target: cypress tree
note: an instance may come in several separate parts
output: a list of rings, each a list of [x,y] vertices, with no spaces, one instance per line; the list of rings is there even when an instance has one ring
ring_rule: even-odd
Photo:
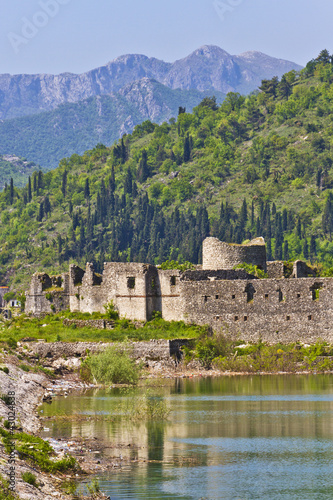
[[[125,180],[124,189],[125,193],[132,195],[133,188],[132,181],[132,173],[130,167],[128,167]]]
[[[239,220],[241,230],[243,231],[245,228],[246,223],[248,218],[247,209],[246,199],[244,198],[240,212],[240,222]]]
[[[311,235],[310,244],[310,257],[311,261],[315,260],[316,254],[317,256],[316,239],[314,235]]]
[[[13,178],[11,178],[10,181],[10,203],[12,206],[14,199],[14,187]]]
[[[183,159],[184,163],[188,162],[190,160],[191,156],[190,140],[189,133],[188,133],[185,138],[184,144]]]
[[[32,198],[31,182],[31,178],[29,175],[28,184],[28,202],[31,202]]]
[[[255,219],[254,212],[254,202],[252,199],[251,210],[251,228],[253,228]]]
[[[298,238],[301,239],[302,239],[302,231],[301,224],[301,220],[298,216],[297,223],[297,230],[296,228]]]
[[[142,183],[146,181],[149,176],[149,170],[147,162],[147,154],[146,150],[142,150],[142,156],[140,161],[139,166],[137,173],[137,178],[140,183]]]
[[[115,189],[115,177],[114,166],[112,165],[111,175],[109,179],[109,187],[110,193],[114,193]]]
[[[288,241],[286,240],[284,241],[283,250],[283,259],[286,261],[290,260],[289,259],[289,250]]]
[[[51,207],[48,195],[46,195],[44,201],[44,211],[46,215],[51,212]],[[71,211],[70,212],[71,214]]]
[[[303,255],[305,260],[308,260],[309,258],[309,250],[308,245],[307,238],[305,238],[303,246]]]
[[[37,221],[42,221],[42,220],[44,216],[44,204],[42,201],[39,205],[39,212],[37,217]]]
[[[89,180],[87,177],[85,181],[84,196],[86,200],[89,200],[90,198],[90,193]]]
[[[288,227],[288,213],[287,209],[283,209],[282,216],[282,227],[283,231],[286,231]]]
[[[62,183],[61,190],[64,197],[66,196],[67,184],[67,172],[65,169],[62,175]]]

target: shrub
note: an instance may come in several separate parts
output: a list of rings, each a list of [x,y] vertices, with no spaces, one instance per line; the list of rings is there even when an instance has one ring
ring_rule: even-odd
[[[88,486],[87,484],[87,489],[90,494],[93,495],[100,492],[100,486],[98,480],[95,478]]]
[[[212,363],[213,359],[219,356],[226,356],[230,351],[231,345],[225,337],[221,335],[215,335],[212,337],[205,337],[199,340],[196,345],[196,356],[202,363],[206,368],[211,368]]]
[[[20,369],[26,372],[28,372],[32,369],[29,366],[22,363],[19,366]]]
[[[24,481],[29,484],[37,488],[38,487],[37,480],[36,476],[30,472],[24,472],[23,474],[22,472],[22,477],[23,481]]]
[[[0,367],[0,370],[7,374],[9,374],[9,370],[8,367],[4,366],[6,367]]]
[[[164,398],[151,394],[150,390],[146,390],[144,394],[140,395],[135,394],[131,397],[125,399],[125,404],[121,405],[119,409],[122,415],[131,419],[132,420],[145,420],[145,419],[162,421],[167,419],[170,413],[170,408]]]
[[[130,357],[125,347],[117,346],[112,346],[104,351],[92,356],[85,361],[81,370],[81,376],[87,376],[89,370],[92,378],[97,382],[106,384],[110,383],[127,384],[133,385],[137,383],[139,378],[140,368]]]
[[[117,320],[119,319],[119,315],[118,311],[115,310],[115,307],[113,302],[111,299],[111,302],[106,305],[104,305],[105,313],[108,319]]]

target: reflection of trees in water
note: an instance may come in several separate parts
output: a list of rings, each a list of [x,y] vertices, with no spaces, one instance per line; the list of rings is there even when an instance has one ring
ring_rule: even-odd
[[[164,457],[164,453],[165,431],[166,427],[165,423],[152,422],[148,422],[147,425],[148,447],[148,460],[160,461],[162,462]]]

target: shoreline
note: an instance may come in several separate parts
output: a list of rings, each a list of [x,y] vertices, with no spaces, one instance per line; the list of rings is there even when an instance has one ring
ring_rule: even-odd
[[[63,457],[67,452],[76,459],[80,467],[80,471],[57,475],[38,471],[36,467],[17,457],[15,465],[16,469],[16,492],[21,498],[35,500],[51,500],[57,498],[61,500],[72,499],[72,495],[65,494],[60,488],[60,483],[65,480],[71,480],[88,479],[91,475],[116,469],[120,470],[123,465],[129,465],[139,461],[114,458],[103,459],[103,450],[117,448],[110,443],[102,443],[95,439],[43,439],[49,441],[55,450],[57,457]],[[80,380],[77,369],[65,367],[69,360],[62,359],[65,365],[62,371],[60,362],[60,373],[53,378],[42,373],[35,373],[22,370],[17,355],[6,354],[3,360],[9,370],[8,374],[0,370],[0,393],[5,394],[11,391],[15,392],[16,416],[16,424],[17,430],[41,437],[43,424],[54,417],[42,417],[38,412],[38,408],[43,401],[52,401],[52,397],[60,395],[68,395],[73,392],[106,387],[111,385],[88,384]],[[312,371],[262,372],[237,372],[208,369],[198,366],[186,366],[182,364],[177,365],[169,360],[155,362],[142,373],[140,384],[145,383],[148,389],[150,380],[156,388],[156,382],[160,381],[161,385],[168,380],[216,377],[287,375],[304,375],[333,374],[333,371],[316,372]],[[0,440],[0,475],[5,479],[8,475],[8,457]],[[33,472],[41,486],[38,489],[23,481],[21,475],[25,472]],[[0,416],[3,422],[8,415],[8,407],[0,399]],[[107,498],[103,493],[91,498]],[[124,448],[129,445],[123,444]]]

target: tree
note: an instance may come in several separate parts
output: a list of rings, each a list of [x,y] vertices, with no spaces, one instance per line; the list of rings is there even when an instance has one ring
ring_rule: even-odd
[[[183,159],[184,163],[188,162],[190,160],[191,156],[190,138],[188,133],[185,138],[184,145]]]
[[[210,97],[206,97],[202,100],[198,106],[199,107],[204,108],[208,108],[212,110],[213,111],[217,111],[218,109],[218,107],[216,101],[216,97],[214,96]]]
[[[128,167],[125,179],[124,188],[125,193],[132,195],[133,186],[132,183],[132,173],[130,167]]]
[[[86,200],[89,200],[90,198],[90,193],[89,180],[87,177],[85,181],[84,196]]]
[[[286,76],[284,74],[281,79],[281,81],[278,85],[278,95],[283,98],[287,98],[287,100],[292,93],[292,86],[290,82],[288,81]]]
[[[61,190],[64,197],[66,196],[67,182],[67,173],[66,169],[65,169],[62,175],[62,183]]]
[[[307,238],[305,238],[303,246],[303,255],[306,260],[310,259],[309,258],[309,250],[308,245]]]
[[[310,244],[310,257],[311,261],[314,261],[317,254],[316,241],[316,239],[314,235],[311,235]]]
[[[140,183],[142,183],[146,181],[149,176],[149,170],[147,160],[147,152],[145,149],[142,151],[142,155],[140,160],[139,167],[137,173],[137,178]]]
[[[30,203],[32,199],[31,181],[31,177],[29,175],[28,186],[28,202]]]
[[[283,250],[283,259],[286,261],[290,260],[289,259],[289,250],[288,241],[286,240],[284,241]]]
[[[10,203],[12,206],[14,199],[14,187],[13,178],[11,178],[10,181]]]
[[[320,63],[327,64],[331,63],[331,57],[327,49],[323,49],[319,54],[316,59],[316,61]]]
[[[265,80],[267,79],[262,80],[261,86],[259,88],[261,91],[269,97],[271,97],[275,98],[276,96],[277,91],[278,87],[278,77],[276,76],[269,80]]]

